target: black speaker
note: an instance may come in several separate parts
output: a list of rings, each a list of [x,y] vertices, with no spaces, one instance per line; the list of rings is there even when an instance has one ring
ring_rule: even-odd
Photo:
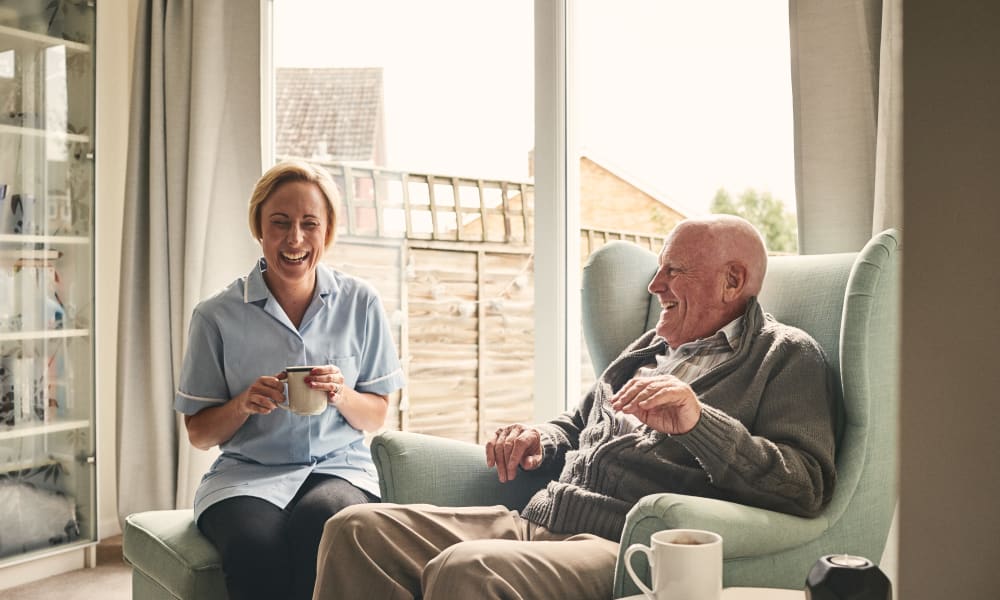
[[[840,554],[823,556],[813,566],[807,576],[805,590],[807,600],[892,600],[892,586],[888,578],[874,563],[863,557]]]

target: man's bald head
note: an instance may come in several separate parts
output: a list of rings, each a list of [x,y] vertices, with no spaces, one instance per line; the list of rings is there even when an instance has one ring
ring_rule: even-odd
[[[649,291],[656,295],[663,309],[656,330],[672,347],[711,335],[744,312],[750,298],[759,294],[766,270],[767,256],[764,243],[757,229],[745,219],[727,214],[683,220],[671,231],[660,254],[658,271],[649,285]]]
[[[747,272],[747,280],[745,291],[745,298],[758,295],[761,289],[767,266],[767,252],[764,240],[757,228],[744,218],[732,215],[717,214],[703,217],[697,217],[686,219],[680,222],[671,233],[668,239],[689,233],[699,236],[701,243],[715,255],[720,264],[737,263],[745,265]]]

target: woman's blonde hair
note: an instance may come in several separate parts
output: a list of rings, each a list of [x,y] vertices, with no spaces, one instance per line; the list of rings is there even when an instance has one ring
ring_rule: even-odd
[[[275,165],[262,175],[255,185],[249,203],[249,229],[256,241],[262,240],[261,206],[280,185],[292,181],[302,181],[314,183],[320,188],[327,202],[328,228],[326,234],[325,247],[329,248],[334,242],[338,219],[337,219],[340,201],[340,194],[335,182],[325,169],[300,160],[286,160]]]

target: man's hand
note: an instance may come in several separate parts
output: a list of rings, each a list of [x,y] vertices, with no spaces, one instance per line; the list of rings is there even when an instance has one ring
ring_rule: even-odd
[[[634,378],[625,384],[611,399],[611,409],[636,416],[641,422],[658,431],[669,434],[683,434],[691,430],[699,421],[701,414],[701,404],[690,386],[673,375],[661,375],[653,377]]]
[[[500,481],[505,483],[512,480],[516,477],[518,465],[526,470],[533,470],[540,466],[542,459],[542,454],[540,434],[537,429],[519,424],[513,424],[496,430],[491,439],[486,442],[486,462],[489,467],[496,467]]]

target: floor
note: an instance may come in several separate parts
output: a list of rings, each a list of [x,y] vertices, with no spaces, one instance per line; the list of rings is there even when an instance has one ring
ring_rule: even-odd
[[[131,600],[130,577],[132,570],[123,562],[121,548],[121,535],[101,541],[97,547],[97,566],[93,568],[76,570],[39,581],[0,591],[0,600]]]

